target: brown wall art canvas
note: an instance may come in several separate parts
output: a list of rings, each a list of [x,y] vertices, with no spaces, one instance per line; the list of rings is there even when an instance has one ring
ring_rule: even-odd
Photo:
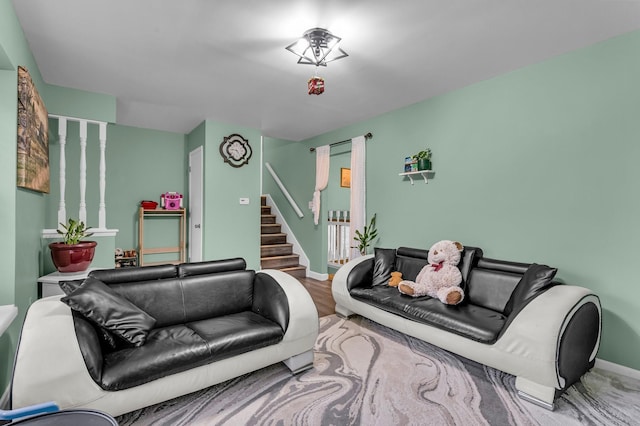
[[[50,193],[50,187],[48,124],[48,113],[27,69],[19,66],[18,71],[18,123],[17,146],[17,186],[41,192]]]

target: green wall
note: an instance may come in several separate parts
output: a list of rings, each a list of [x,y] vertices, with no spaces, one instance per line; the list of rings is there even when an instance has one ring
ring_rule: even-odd
[[[50,111],[55,111],[55,114],[64,116],[102,121],[112,123],[116,122],[116,99],[114,96],[88,92],[75,89],[52,85],[46,85],[43,96],[47,99],[47,107]]]
[[[440,239],[456,239],[467,245],[483,247],[485,256],[516,261],[545,263],[559,267],[558,278],[567,283],[588,287],[600,296],[604,311],[603,338],[599,357],[640,370],[640,325],[636,319],[640,306],[635,266],[640,229],[633,225],[640,214],[640,201],[634,176],[640,148],[637,139],[640,132],[640,85],[636,84],[640,69],[640,32],[635,32],[528,67],[297,144],[281,142],[265,144],[265,158],[280,158],[278,171],[296,200],[309,201],[313,187],[314,156],[306,149],[372,131],[374,137],[367,142],[367,216],[378,213],[379,246],[394,247],[402,245],[426,248]],[[310,255],[313,270],[324,272],[323,228],[298,219],[283,209],[296,227],[296,235]],[[435,174],[427,186],[422,180],[412,186],[406,178],[399,177],[405,157],[425,147],[432,148]]]
[[[260,241],[260,155],[261,136],[258,130],[220,123],[207,120],[204,127],[204,165],[203,242],[203,260],[237,257],[245,258],[248,268],[260,269],[260,255],[259,251]],[[225,137],[235,133],[239,134],[248,140],[253,152],[249,163],[239,168],[232,167],[224,162],[219,152],[219,147]],[[193,134],[193,144],[197,144],[197,139],[202,136],[200,128]],[[249,198],[250,204],[240,206],[238,198]]]
[[[14,352],[17,342],[21,323],[30,301],[30,290],[35,288],[35,280],[39,275],[39,256],[40,238],[34,230],[42,230],[44,223],[45,195],[27,190],[16,188],[16,156],[17,100],[17,69],[19,65],[27,67],[36,86],[42,95],[44,84],[9,0],[0,0],[0,47],[3,71],[0,71],[0,144],[6,154],[0,160],[0,193],[4,202],[0,225],[4,242],[0,251],[0,269],[4,272],[0,286],[0,304],[14,304],[19,308],[18,317],[0,340],[0,393],[6,388],[11,372]]]

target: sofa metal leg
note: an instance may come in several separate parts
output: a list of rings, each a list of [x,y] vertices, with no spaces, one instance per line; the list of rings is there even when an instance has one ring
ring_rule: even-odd
[[[518,391],[518,396],[522,399],[542,407],[550,411],[554,411],[554,407],[555,408],[553,403],[549,403],[532,396],[521,391]]]
[[[282,362],[290,369],[293,374],[297,374],[313,367],[314,355],[314,350],[310,350],[291,357]]]
[[[545,386],[521,377],[516,377],[515,386],[518,392],[519,397],[527,401],[535,404],[552,411],[554,410],[554,401],[557,393],[555,388]]]

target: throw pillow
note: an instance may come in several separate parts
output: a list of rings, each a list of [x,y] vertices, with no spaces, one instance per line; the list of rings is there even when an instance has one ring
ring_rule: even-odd
[[[517,285],[505,307],[504,314],[508,316],[515,310],[518,309],[543,292],[552,285],[552,280],[557,272],[557,268],[552,268],[546,265],[534,264],[530,265]]]
[[[69,295],[70,294],[78,288],[84,283],[84,280],[72,280],[70,281],[63,281],[59,282],[59,286],[65,294],[65,295]]]
[[[97,279],[88,277],[83,285],[61,300],[72,308],[100,326],[106,329],[137,347],[143,345],[149,332],[157,321],[141,309]]]
[[[372,284],[373,286],[380,285],[388,285],[389,280],[391,277],[391,272],[395,271],[396,251],[395,249],[374,248],[374,266]]]
[[[117,349],[118,344],[115,336],[110,332],[107,329],[103,328],[95,323],[92,323],[95,330],[98,335],[103,351],[108,352]],[[67,296],[71,294],[83,284],[84,284],[84,280],[74,280],[70,281],[63,281],[59,282],[59,286],[62,290]]]

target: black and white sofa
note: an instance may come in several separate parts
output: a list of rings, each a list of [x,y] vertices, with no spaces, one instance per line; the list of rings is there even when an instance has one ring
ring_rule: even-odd
[[[332,291],[336,304],[336,312],[345,317],[356,314],[459,355],[516,376],[515,384],[521,397],[550,409],[554,408],[554,399],[575,382],[594,365],[599,346],[601,329],[601,309],[599,298],[588,289],[552,281],[557,270],[544,265],[521,263],[485,258],[480,248],[466,247],[459,265],[463,278],[462,286],[466,295],[462,303],[453,307],[427,296],[414,298],[403,294],[387,284],[392,271],[402,271],[403,279],[414,280],[423,266],[427,264],[427,250],[402,247],[397,249],[376,249],[374,254],[352,260],[338,270],[332,284]]]
[[[54,296],[39,300],[32,304],[27,313],[15,359],[11,396],[13,409],[54,400],[62,408],[87,408],[100,410],[115,416],[195,391],[282,361],[295,373],[313,367],[313,349],[318,332],[318,315],[313,301],[302,285],[292,276],[277,270],[248,271],[242,258],[217,261],[92,271],[84,282],[69,282],[61,285],[68,295],[62,298]]]

